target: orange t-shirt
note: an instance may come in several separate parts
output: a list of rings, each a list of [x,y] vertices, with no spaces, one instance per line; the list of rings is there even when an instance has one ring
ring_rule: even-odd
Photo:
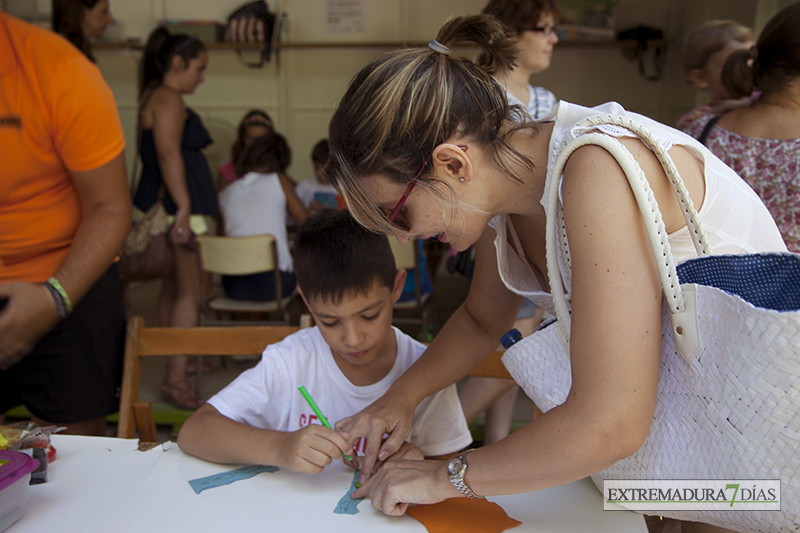
[[[124,148],[124,138],[114,98],[98,69],[73,46],[60,36],[0,12],[0,282],[19,280],[41,283],[56,272],[70,247],[81,220],[81,206],[70,173],[96,169],[112,161]]]

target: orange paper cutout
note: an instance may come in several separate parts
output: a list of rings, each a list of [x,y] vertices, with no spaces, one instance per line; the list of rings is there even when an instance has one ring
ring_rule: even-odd
[[[498,533],[517,526],[520,522],[507,516],[504,510],[497,504],[484,499],[452,498],[436,504],[410,506],[407,512],[422,523],[429,533],[468,533],[472,532],[489,533]]]

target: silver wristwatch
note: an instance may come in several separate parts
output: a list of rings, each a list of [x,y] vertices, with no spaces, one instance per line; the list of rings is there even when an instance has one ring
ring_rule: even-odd
[[[466,484],[464,478],[468,466],[466,456],[474,449],[469,449],[460,454],[459,454],[452,458],[448,465],[449,480],[457,490],[468,498],[476,499],[484,497],[477,494],[470,489]]]

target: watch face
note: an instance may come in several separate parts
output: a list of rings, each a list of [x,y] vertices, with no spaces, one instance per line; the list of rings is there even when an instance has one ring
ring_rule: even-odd
[[[451,475],[456,475],[460,470],[463,463],[463,460],[461,456],[455,456],[450,462],[448,466],[448,473]]]

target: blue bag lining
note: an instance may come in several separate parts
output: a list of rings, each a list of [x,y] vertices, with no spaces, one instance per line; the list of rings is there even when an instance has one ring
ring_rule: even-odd
[[[800,254],[774,253],[739,255],[722,255],[694,258],[677,266],[677,274],[681,284],[689,283],[714,287],[736,295],[757,307],[779,311],[793,311],[800,310]]]

